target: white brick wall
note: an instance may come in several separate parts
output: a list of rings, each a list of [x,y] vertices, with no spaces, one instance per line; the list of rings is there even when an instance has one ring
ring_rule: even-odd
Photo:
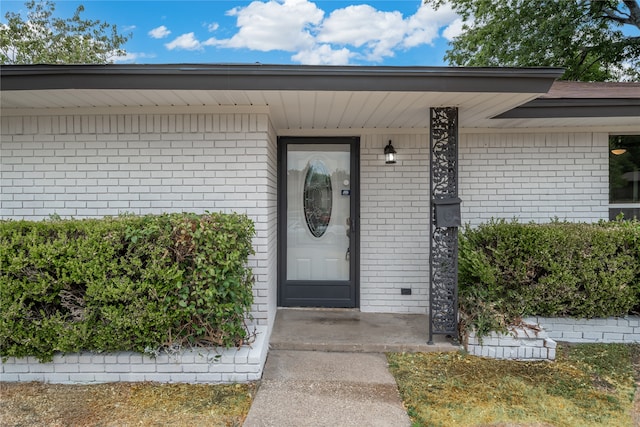
[[[112,115],[2,117],[0,201],[1,218],[45,218],[51,214],[80,217],[115,215],[120,212],[149,213],[184,211],[235,211],[247,213],[256,223],[256,256],[251,260],[256,278],[254,314],[258,324],[270,324],[275,316],[277,256],[276,222],[277,180],[276,134],[267,114],[216,114]],[[474,225],[495,218],[546,221],[555,216],[561,219],[594,221],[608,216],[608,168],[607,133],[469,133],[461,132],[459,173],[463,220]],[[428,305],[429,225],[429,134],[368,134],[361,136],[361,310],[366,311],[424,313]],[[398,152],[398,164],[385,166],[382,151],[390,138]],[[400,295],[400,288],[411,288],[411,296]]]
[[[101,353],[56,354],[52,362],[39,363],[35,357],[17,358],[11,357],[4,362],[0,361],[0,379],[5,382],[27,382],[34,381],[50,383],[75,384],[80,383],[129,382],[150,381],[168,383],[231,383],[255,381],[261,378],[268,351],[268,340],[266,336],[266,327],[259,327],[256,341],[250,346],[245,346],[238,349],[200,349],[188,350],[175,354],[161,354],[156,357],[131,352]]]
[[[361,273],[360,289],[361,311],[425,313],[428,307],[429,253],[429,150],[428,135],[366,135],[361,138],[361,219],[360,223],[361,243]],[[383,155],[383,148],[391,139],[398,153],[398,162],[394,165],[385,165]],[[401,295],[401,288],[410,288],[413,295]]]
[[[553,340],[577,343],[640,343],[640,316],[618,317],[590,319],[557,318],[535,317],[525,318],[524,322],[541,325]]]
[[[515,328],[508,334],[504,334],[493,332],[480,340],[472,330],[465,339],[466,350],[473,355],[501,359],[536,360],[554,360],[556,356],[556,341],[575,343],[621,343],[625,344],[640,343],[640,316],[635,316],[587,319],[536,317],[523,318],[524,323],[540,326],[541,330],[537,332],[529,328]]]
[[[268,333],[271,333],[277,310],[277,203],[277,136],[275,131],[269,122],[268,144],[267,151],[268,160],[267,169],[267,221],[265,225],[266,229],[267,248],[261,251],[267,253],[267,257],[266,261],[267,267],[265,280],[261,281],[268,286],[259,290],[260,300],[263,301],[264,307],[256,311],[268,313]]]
[[[98,217],[128,212],[139,214],[188,211],[192,212],[217,211],[246,213],[255,222],[256,232],[254,243],[256,254],[250,262],[256,279],[254,314],[258,324],[265,324],[276,314],[268,310],[275,305],[268,295],[275,290],[275,244],[276,174],[275,135],[266,114],[185,114],[163,115],[114,115],[3,117],[0,144],[1,198],[0,218],[43,219],[54,213],[64,217]]]
[[[463,222],[476,225],[494,218],[517,218],[521,221],[546,222],[553,218],[590,222],[608,218],[608,133],[469,133],[461,132],[459,152],[459,180]],[[361,139],[361,305],[363,311],[421,312],[428,306],[429,196],[429,136],[425,134],[407,135],[380,134],[365,134]],[[382,156],[383,147],[391,139],[398,153],[398,164],[385,166]],[[412,288],[413,296],[401,296],[399,290],[404,287]]]
[[[459,163],[460,192],[463,222],[476,225],[494,218],[517,218],[521,221],[547,222],[554,217],[564,220],[590,222],[608,218],[608,133],[510,133],[484,134],[462,133],[460,137]]]
[[[544,330],[537,332],[530,329],[520,328],[515,328],[507,334],[493,332],[481,339],[477,337],[473,331],[468,334],[465,341],[465,346],[470,355],[499,359],[535,361],[540,360],[555,360],[557,343],[548,336]]]
[[[266,197],[268,153],[267,141],[268,119],[266,115],[229,114],[225,115],[173,115],[37,117],[37,122],[33,118],[7,117],[2,119],[2,217],[40,219],[54,213],[64,216],[93,217],[116,215],[121,212],[146,213],[214,210],[239,211],[254,216],[261,215]],[[10,134],[9,129],[19,130],[18,134]]]

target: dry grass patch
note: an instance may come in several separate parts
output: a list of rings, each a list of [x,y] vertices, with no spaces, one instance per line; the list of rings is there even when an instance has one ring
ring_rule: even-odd
[[[213,426],[241,426],[249,410],[255,391],[255,384],[222,385],[205,385],[138,383],[114,383],[94,385],[60,385],[36,383],[0,383],[0,425],[5,426],[192,426],[200,425]]]
[[[556,363],[540,362],[522,362],[479,358],[459,352],[445,353],[388,354],[391,371],[397,381],[402,398],[415,426],[553,426],[560,427],[617,426],[631,426],[635,385],[632,357],[640,351],[640,346],[599,344],[562,347]]]

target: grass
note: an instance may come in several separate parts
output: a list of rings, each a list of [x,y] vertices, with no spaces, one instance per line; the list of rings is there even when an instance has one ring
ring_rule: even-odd
[[[205,426],[241,426],[249,410],[255,390],[255,384],[221,385],[160,384],[156,383],[114,383],[94,385],[60,385],[37,383],[0,383],[0,425],[5,426]]]
[[[560,346],[556,363],[503,361],[474,357],[461,352],[402,354],[388,354],[390,368],[397,381],[405,406],[415,426],[535,426],[576,427],[603,426],[620,427],[640,425],[640,399],[636,399],[636,413],[632,409],[634,390],[634,374],[640,382],[640,345],[598,344]],[[60,385],[36,383],[0,383],[0,426],[241,426],[247,414],[256,391],[256,384],[219,385],[158,384],[154,383],[114,383],[95,385]]]
[[[388,355],[391,372],[395,377],[406,408],[415,426],[467,426],[512,425],[571,427],[606,426],[633,426],[632,410],[635,387],[633,359],[638,360],[640,345],[598,344],[594,345],[576,345],[560,347],[556,362],[524,362],[488,359],[471,356],[462,352],[405,354],[393,353]]]

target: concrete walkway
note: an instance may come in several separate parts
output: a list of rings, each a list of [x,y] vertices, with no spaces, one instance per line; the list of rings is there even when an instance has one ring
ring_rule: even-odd
[[[262,382],[244,425],[245,427],[334,426],[409,426],[411,423],[400,399],[395,380],[388,371],[385,354],[363,353],[345,353],[279,350],[273,350],[269,354]]]
[[[459,348],[444,337],[436,335],[434,345],[427,345],[428,333],[427,315],[411,315],[362,313],[356,310],[283,310],[278,311],[270,342],[270,348],[261,383],[245,423],[244,427],[289,426],[381,426],[390,427],[410,425],[410,420],[402,404],[395,381],[388,369],[385,352],[454,351]]]

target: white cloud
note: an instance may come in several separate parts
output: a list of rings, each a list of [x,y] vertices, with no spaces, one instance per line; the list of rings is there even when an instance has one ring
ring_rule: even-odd
[[[332,49],[330,45],[324,44],[308,50],[301,51],[291,57],[292,60],[302,64],[317,65],[345,65],[349,64],[350,58],[355,55],[349,49],[345,48],[336,50]]]
[[[410,48],[424,44],[433,44],[434,40],[438,37],[439,29],[450,24],[459,18],[448,4],[442,5],[439,9],[435,10],[429,5],[423,4],[416,13],[406,20],[407,26],[406,35],[403,41],[403,46]]]
[[[165,44],[165,47],[169,50],[175,50],[173,49],[182,50],[202,50],[202,43],[195,38],[194,32],[190,32],[182,35],[178,37],[169,43]]]
[[[313,28],[321,22],[324,14],[315,4],[306,0],[289,0],[279,1],[271,0],[267,2],[255,1],[243,8],[238,7],[229,11],[228,15],[237,17],[237,25],[240,29],[234,36],[228,39],[209,39],[203,44],[231,48],[246,48],[261,51],[281,50],[288,51],[298,51],[308,49],[315,45]]]
[[[442,36],[449,41],[451,41],[457,37],[462,34],[463,30],[464,21],[460,18],[458,18],[445,28],[443,32],[442,31]]]
[[[244,7],[235,7],[226,14],[236,18],[237,33],[226,39],[212,37],[203,41],[198,40],[193,32],[182,35],[164,46],[170,49],[200,50],[207,46],[265,51],[278,50],[292,52],[292,60],[306,64],[347,64],[352,60],[380,62],[386,57],[393,57],[396,51],[409,49],[424,45],[432,45],[439,36],[450,40],[461,32],[463,23],[447,3],[435,10],[429,5],[421,4],[414,14],[406,17],[397,11],[381,11],[370,5],[354,5],[335,10],[328,16],[311,0],[255,0]],[[216,22],[204,25],[209,32],[217,31],[219,26]],[[152,30],[162,34],[165,26]]]
[[[395,51],[400,48],[410,48],[426,44],[432,44],[437,37],[439,29],[455,20],[457,16],[447,4],[435,11],[431,6],[423,4],[414,15],[404,18],[400,12],[385,12],[377,10],[368,5],[349,6],[345,8],[335,10],[323,23],[317,39],[321,42],[353,46],[357,48],[364,46],[364,54],[366,59],[370,61],[381,61],[386,57],[393,56]]]
[[[356,5],[333,11],[323,24],[317,39],[322,42],[349,44],[358,47],[364,44],[384,39],[401,37],[404,31],[403,19],[400,12],[385,12],[379,11],[368,5]]]
[[[171,32],[166,26],[162,25],[149,31],[148,34],[151,37],[157,39],[161,39],[167,37]]]
[[[357,5],[335,10],[323,23],[317,39],[321,42],[343,45],[351,45],[355,47],[365,46],[367,52],[366,56],[368,60],[379,61],[383,56],[393,56],[393,47],[398,45],[402,41],[406,31],[406,25],[400,12],[385,12],[379,11],[368,5]]]

